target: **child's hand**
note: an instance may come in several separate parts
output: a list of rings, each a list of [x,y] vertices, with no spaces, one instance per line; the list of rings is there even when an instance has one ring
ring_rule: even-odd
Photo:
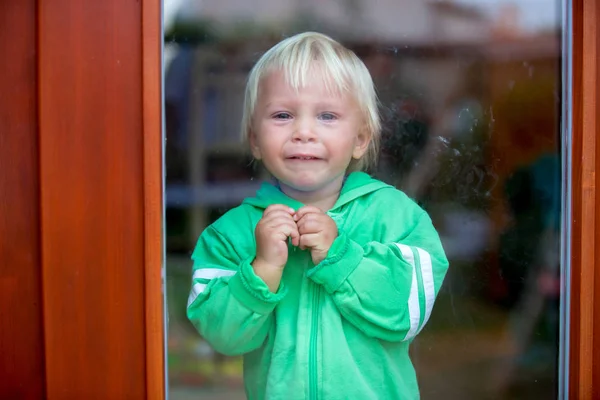
[[[333,242],[338,236],[338,231],[336,223],[325,213],[317,207],[309,206],[299,209],[294,218],[297,221],[298,231],[300,235],[299,245],[301,249],[310,249],[313,263],[316,265],[325,259],[330,248]]]
[[[263,216],[256,226],[255,233],[257,249],[257,254],[253,264],[256,265],[283,268],[287,262],[288,254],[288,238],[291,237],[293,246],[298,246],[300,237],[296,223],[293,217],[295,210],[289,207],[282,205],[271,205],[264,211]]]

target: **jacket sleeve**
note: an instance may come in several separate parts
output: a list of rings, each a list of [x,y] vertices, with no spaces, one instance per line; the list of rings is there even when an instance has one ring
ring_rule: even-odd
[[[251,264],[252,258],[242,258],[228,240],[213,227],[209,227],[202,234],[192,256],[194,262],[193,269],[192,287],[187,306],[187,316],[204,339],[218,352],[227,355],[240,355],[257,349],[264,343],[273,321],[273,310],[287,292],[283,282],[277,294],[272,293],[261,279],[255,275]]]
[[[428,215],[424,212],[418,219],[415,227],[402,237],[392,237],[384,242],[370,242],[363,246],[350,239],[342,232],[334,242],[326,259],[309,271],[309,277],[315,282],[322,285],[332,298],[343,317],[366,335],[388,341],[410,341],[418,334],[427,322],[448,267],[448,263],[438,235],[434,228]]]

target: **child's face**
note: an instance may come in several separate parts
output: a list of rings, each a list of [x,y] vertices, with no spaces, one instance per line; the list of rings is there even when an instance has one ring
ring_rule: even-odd
[[[368,147],[369,139],[362,128],[364,123],[358,104],[349,94],[332,93],[326,89],[322,78],[315,72],[305,87],[297,91],[287,84],[282,72],[272,72],[261,82],[250,139],[253,155],[262,161],[266,168],[280,183],[284,190],[308,193],[339,191],[346,171],[352,159],[362,157]]]

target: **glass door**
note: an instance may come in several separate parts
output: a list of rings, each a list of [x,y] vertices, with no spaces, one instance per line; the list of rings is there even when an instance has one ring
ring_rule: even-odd
[[[382,150],[374,176],[400,189],[427,211],[440,235],[451,265],[428,324],[411,346],[411,357],[416,370],[422,399],[559,398],[560,306],[565,295],[561,285],[561,263],[562,173],[561,120],[563,51],[561,1],[553,0],[506,1],[502,0],[420,1],[267,1],[207,0],[200,2],[164,1],[164,65],[166,133],[166,219],[169,399],[243,399],[242,357],[227,357],[215,352],[186,319],[186,305],[191,286],[191,253],[202,230],[256,191],[266,174],[254,164],[240,138],[243,92],[248,72],[262,53],[283,38],[302,31],[318,31],[329,35],[354,51],[364,61],[376,84],[384,123]]]

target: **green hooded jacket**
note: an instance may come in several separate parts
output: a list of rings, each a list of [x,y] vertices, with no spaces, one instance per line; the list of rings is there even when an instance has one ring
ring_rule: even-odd
[[[251,264],[256,254],[254,230],[266,207],[273,204],[284,204],[298,210],[303,205],[288,197],[272,184],[264,183],[254,198],[247,199],[238,207],[232,209],[203,232],[193,253],[193,282],[187,308],[187,316],[199,332],[220,354],[244,356],[244,381],[248,399],[325,399],[418,399],[419,392],[415,371],[409,356],[409,345],[426,323],[449,265],[438,236],[427,213],[400,191],[361,172],[354,172],[348,176],[338,200],[328,214],[337,223],[339,234],[325,260],[315,266],[309,253],[290,245],[289,256],[278,292],[272,293],[263,281],[254,274]]]

